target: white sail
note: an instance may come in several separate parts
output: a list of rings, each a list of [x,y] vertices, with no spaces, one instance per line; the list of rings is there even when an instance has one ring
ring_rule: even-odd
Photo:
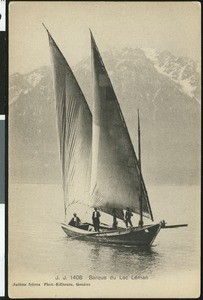
[[[60,155],[62,170],[64,197],[64,203],[65,211],[70,204],[75,203],[84,203],[89,204],[89,200],[91,163],[91,151],[92,129],[92,116],[84,96],[77,82],[69,65],[48,31],[49,42],[51,53],[51,57],[53,73],[54,92],[56,103],[58,129],[58,133],[60,146]]]
[[[91,35],[93,84],[94,88],[93,119],[92,152],[91,196],[92,204],[102,210],[111,212],[113,208],[124,209],[128,206],[134,212],[140,214],[140,195],[142,195],[142,210],[145,217],[153,218],[146,190],[134,149],[123,117],[120,107],[108,75],[92,34]]]

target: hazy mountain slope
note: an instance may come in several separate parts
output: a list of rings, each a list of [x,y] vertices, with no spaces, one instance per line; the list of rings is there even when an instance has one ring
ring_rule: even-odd
[[[129,129],[130,135],[137,150],[137,109],[140,108],[142,136],[142,159],[143,173],[147,183],[158,184],[193,184],[198,182],[198,176],[200,144],[200,86],[199,74],[197,70],[197,65],[189,59],[174,56],[168,52],[159,53],[150,49],[125,49],[119,52],[108,52],[103,54],[104,61],[116,93]],[[60,182],[60,167],[56,126],[56,120],[55,105],[53,97],[52,79],[50,67],[43,67],[25,75],[15,74],[10,77],[10,160],[11,171],[10,175],[12,180],[27,182]],[[92,104],[92,86],[90,58],[84,60],[74,68],[75,74],[91,108]]]

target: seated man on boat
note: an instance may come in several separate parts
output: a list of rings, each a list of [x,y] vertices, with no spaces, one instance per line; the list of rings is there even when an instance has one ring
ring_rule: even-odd
[[[166,225],[166,223],[164,219],[162,222],[161,220],[161,226],[163,229]]]
[[[79,226],[81,222],[79,218],[79,216],[78,218],[76,213],[74,213],[73,216],[74,217],[70,220],[69,225],[76,227],[78,227]]]
[[[113,226],[112,224],[113,229],[117,229],[117,223],[118,225],[116,214],[116,210],[114,207],[113,212]]]
[[[128,222],[132,228],[133,227],[132,223],[131,218],[133,215],[130,211],[129,207],[127,207],[126,210],[125,215],[125,219],[126,227],[128,227]]]
[[[99,232],[100,219],[99,219],[101,215],[100,214],[97,210],[97,208],[94,208],[94,211],[92,215],[92,219],[94,228],[94,230]]]
[[[138,226],[142,228],[144,224],[143,220],[140,219],[138,223]]]

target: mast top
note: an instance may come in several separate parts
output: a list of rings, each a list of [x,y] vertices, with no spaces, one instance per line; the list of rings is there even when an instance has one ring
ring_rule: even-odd
[[[50,32],[48,30],[44,24],[43,22],[42,24],[43,26],[48,33]]]

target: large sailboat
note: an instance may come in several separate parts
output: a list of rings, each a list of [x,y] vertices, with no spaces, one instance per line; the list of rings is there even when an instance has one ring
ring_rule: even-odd
[[[153,221],[153,216],[141,169],[140,125],[138,116],[138,159],[137,157],[116,95],[94,38],[91,32],[91,52],[94,96],[93,103],[93,111],[92,114],[77,81],[69,65],[47,29],[48,34],[51,56],[53,74],[54,92],[56,103],[59,142],[60,148],[60,157],[62,168],[62,172],[65,216],[70,208],[76,203],[91,208],[95,208],[104,213],[113,216],[124,221],[124,210],[128,207],[130,211],[140,216],[139,227],[129,227],[121,226],[114,228],[105,224],[100,224],[100,232],[94,231],[93,226],[90,222],[80,223],[77,227],[63,222],[61,226],[67,236],[80,240],[136,246],[144,246],[152,244],[163,225],[163,222],[147,225],[143,225],[143,216]]]

